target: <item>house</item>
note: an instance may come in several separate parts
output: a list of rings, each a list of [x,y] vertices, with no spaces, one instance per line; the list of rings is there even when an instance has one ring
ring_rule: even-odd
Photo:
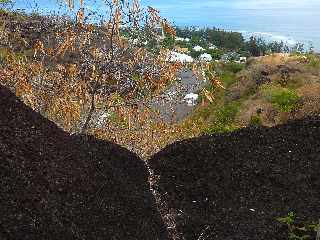
[[[196,46],[192,49],[197,52],[204,51],[205,49],[200,46],[196,45],[198,46]]]
[[[226,62],[235,61],[239,61],[240,57],[240,54],[239,54],[235,52],[228,52],[230,53],[223,54],[221,57],[221,61]]]
[[[176,41],[189,42],[190,40],[191,39],[187,38],[176,37],[175,39]]]
[[[213,59],[211,55],[207,53],[204,53],[199,56],[199,60],[205,62],[211,62]]]
[[[175,41],[184,41],[184,38],[178,37],[177,38],[176,36]]]
[[[172,51],[167,55],[167,59],[166,60],[170,62],[176,62],[187,63],[191,63],[195,60],[192,57],[186,54],[181,53],[173,51]]]

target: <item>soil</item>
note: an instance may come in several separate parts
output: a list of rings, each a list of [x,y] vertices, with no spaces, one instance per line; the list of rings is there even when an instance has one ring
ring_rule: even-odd
[[[285,216],[292,211],[297,215],[297,224],[304,223],[318,222],[320,214],[320,117],[311,117],[301,120],[289,121],[287,124],[271,128],[246,128],[236,132],[212,136],[206,136],[175,143],[164,149],[149,160],[150,166],[159,180],[153,186],[161,197],[161,201],[166,202],[168,215],[174,213],[178,233],[182,233],[183,237],[177,239],[193,240],[197,239],[268,240],[279,240],[288,239],[288,230],[286,225],[277,221],[276,218]]]
[[[0,87],[0,234],[0,240],[43,239],[94,239],[147,239],[167,239],[167,230],[156,207],[156,204],[148,183],[148,171],[144,163],[134,154],[114,144],[105,141],[101,141],[89,136],[71,136],[60,129],[54,124],[26,106],[5,88]]]

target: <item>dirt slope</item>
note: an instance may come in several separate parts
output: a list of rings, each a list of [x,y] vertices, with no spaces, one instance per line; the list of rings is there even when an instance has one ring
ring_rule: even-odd
[[[167,231],[155,206],[155,202],[147,184],[148,173],[144,164],[136,155],[116,145],[89,137],[88,142],[82,137],[71,137],[60,129],[54,124],[33,111],[20,102],[13,94],[1,86],[0,91],[0,234],[0,240],[25,239],[94,239],[129,239],[167,239]]]
[[[214,136],[208,136],[182,141],[169,146],[154,156],[149,162],[156,175],[160,177],[158,184],[154,186],[168,205],[167,213],[174,212],[179,232],[183,233],[184,238],[188,240],[201,239],[239,239],[279,240],[288,239],[286,226],[277,222],[275,218],[285,216],[292,210],[298,217],[298,221],[317,222],[320,216],[320,118],[311,118],[293,121],[287,124],[271,128],[248,128],[232,133]]]

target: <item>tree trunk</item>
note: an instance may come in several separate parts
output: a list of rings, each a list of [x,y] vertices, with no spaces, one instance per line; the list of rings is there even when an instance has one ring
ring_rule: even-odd
[[[82,128],[81,130],[81,134],[84,134],[87,130],[92,117],[93,113],[95,110],[95,92],[93,92],[91,96],[91,104],[89,112],[86,119],[85,123]]]

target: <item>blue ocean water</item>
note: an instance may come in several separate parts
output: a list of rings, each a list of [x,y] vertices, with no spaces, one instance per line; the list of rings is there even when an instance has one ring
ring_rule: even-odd
[[[320,0],[141,0],[142,5],[155,7],[160,10],[161,14],[173,23],[179,26],[217,27],[223,29],[235,31],[240,31],[246,37],[253,35],[261,36],[268,40],[272,40],[283,41],[293,45],[298,42],[302,42],[308,47],[312,44],[316,50],[320,52]],[[56,11],[66,12],[68,10],[59,8],[59,2],[63,5],[63,0],[16,0],[14,8],[21,8],[29,11],[33,8],[37,8],[45,12]],[[97,11],[104,15],[104,7],[103,0],[85,0],[88,10]]]

